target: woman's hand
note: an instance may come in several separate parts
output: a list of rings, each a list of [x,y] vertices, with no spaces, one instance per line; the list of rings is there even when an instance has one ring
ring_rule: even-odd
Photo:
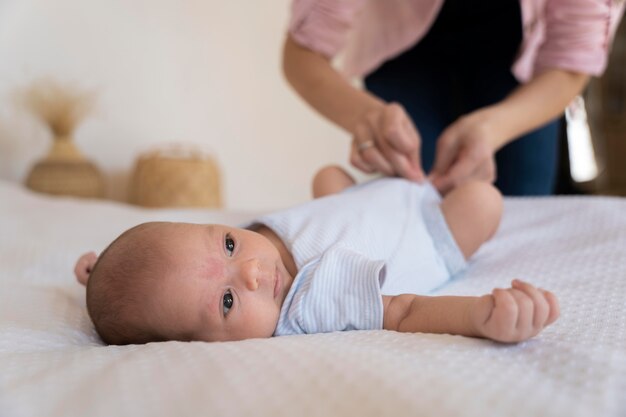
[[[559,316],[559,304],[555,295],[548,291],[539,289],[528,283],[518,280],[514,280],[510,289],[494,289],[491,294],[478,298],[470,310],[470,319],[477,334],[483,337],[505,343],[514,343],[528,339],[536,335],[549,325],[556,321]]]
[[[490,109],[483,109],[462,117],[450,125],[438,138],[434,165],[429,177],[434,185],[442,194],[471,179],[490,182],[494,182],[496,178],[496,167],[494,157],[498,142],[501,140],[497,122]]]
[[[382,103],[381,106],[367,112],[359,119],[352,130],[353,138],[350,159],[351,164],[357,168],[367,173],[379,172],[389,176],[395,175],[419,182],[423,181],[425,176],[421,164],[420,153],[421,139],[410,118],[402,106],[396,103]]]
[[[387,175],[398,175],[411,180],[422,181],[425,177],[419,156],[421,140],[410,118],[401,105],[393,103],[388,104],[368,92],[353,85],[331,65],[330,59],[299,44],[288,35],[283,52],[283,68],[287,79],[296,91],[314,108],[327,118],[350,133],[353,138],[350,159],[353,166],[367,173],[380,172]]]
[[[547,69],[526,83],[519,86],[502,101],[492,106],[480,109],[461,118],[449,126],[438,139],[434,166],[430,177],[434,185],[443,194],[460,183],[472,179],[494,181],[496,177],[494,158],[495,152],[507,143],[539,127],[559,116],[575,96],[580,93],[589,80],[589,75],[558,69]]]

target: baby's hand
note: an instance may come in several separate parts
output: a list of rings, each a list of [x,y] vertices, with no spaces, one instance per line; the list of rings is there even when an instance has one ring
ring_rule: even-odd
[[[512,288],[504,289],[494,289],[491,294],[480,297],[472,307],[470,314],[473,325],[479,334],[483,337],[506,343],[513,343],[522,341],[535,336],[547,326],[553,323],[559,316],[559,305],[556,296],[548,291],[536,288],[531,284],[518,280],[512,280]]]
[[[93,252],[89,252],[82,255],[78,260],[75,266],[74,272],[77,279],[82,285],[86,286],[90,275],[97,260],[97,255]]]

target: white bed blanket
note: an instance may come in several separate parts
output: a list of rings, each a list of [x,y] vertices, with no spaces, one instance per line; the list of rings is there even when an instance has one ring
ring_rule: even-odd
[[[517,276],[554,291],[561,300],[562,315],[558,322],[535,339],[516,345],[502,345],[483,340],[446,335],[404,334],[387,331],[333,333],[225,343],[158,343],[120,347],[103,346],[95,334],[85,309],[83,289],[74,281],[72,270],[76,258],[87,249],[99,250],[126,228],[146,220],[165,219],[236,224],[251,217],[251,213],[144,210],[112,203],[48,197],[32,194],[13,184],[0,181],[0,417],[37,416],[274,416],[382,415],[449,416],[626,416],[626,199],[585,197],[530,199],[506,199],[503,222],[495,238],[479,251],[466,274],[439,292],[453,294],[483,294]]]

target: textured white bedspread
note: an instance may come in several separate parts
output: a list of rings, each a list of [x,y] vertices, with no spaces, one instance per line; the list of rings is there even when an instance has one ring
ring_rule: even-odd
[[[386,331],[334,333],[215,344],[173,342],[121,347],[103,346],[95,334],[85,310],[83,289],[74,281],[72,270],[76,258],[87,249],[99,250],[126,228],[145,220],[167,219],[236,224],[250,217],[250,213],[195,211],[149,211],[111,203],[44,197],[27,192],[16,185],[0,182],[0,416],[206,416],[385,415],[463,416],[626,416],[626,199],[589,197],[506,200],[503,223],[495,238],[480,250],[465,275],[441,290],[443,294],[483,294],[517,276],[554,291],[561,299],[562,315],[559,321],[534,340],[512,346],[450,335],[403,334]]]

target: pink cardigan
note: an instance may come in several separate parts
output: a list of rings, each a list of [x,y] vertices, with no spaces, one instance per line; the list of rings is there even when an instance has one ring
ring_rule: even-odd
[[[342,69],[347,76],[361,76],[370,72],[386,60],[408,49],[423,37],[434,22],[444,0],[293,0],[289,32],[296,42],[329,58],[333,58],[341,52]],[[614,34],[624,11],[626,0],[520,0],[523,30],[523,41],[512,70],[517,79],[522,82],[528,81],[535,74],[546,68],[559,68],[599,76],[607,66],[607,57]]]

